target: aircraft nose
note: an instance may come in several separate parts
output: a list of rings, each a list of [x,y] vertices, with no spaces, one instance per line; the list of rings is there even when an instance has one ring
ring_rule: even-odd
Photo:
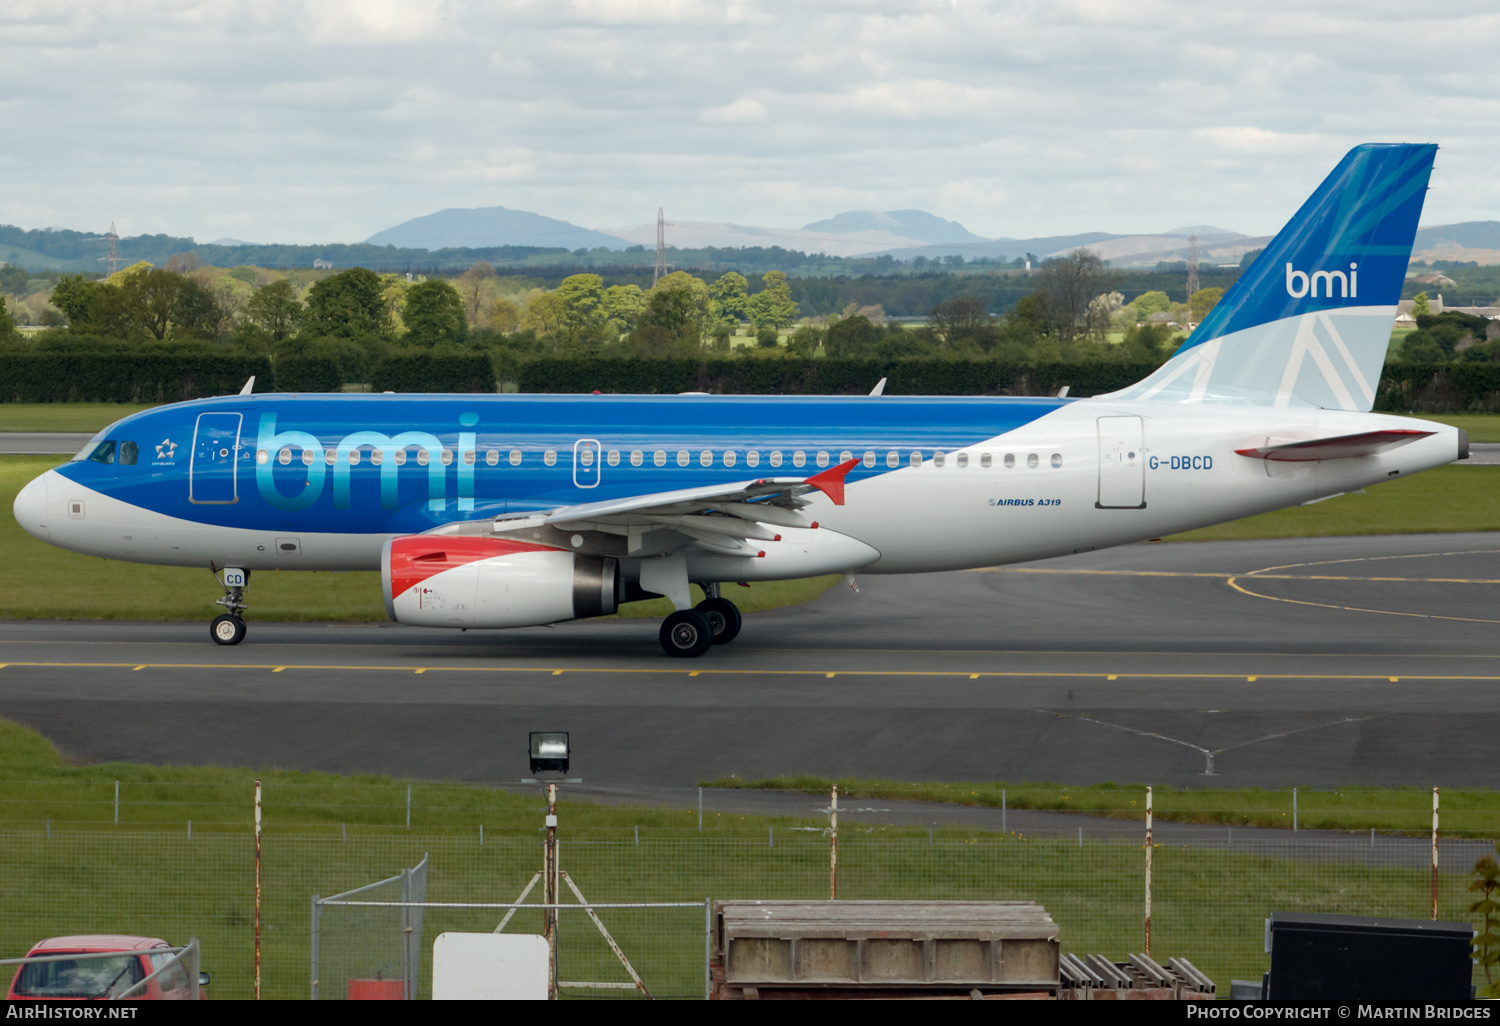
[[[26,485],[19,493],[14,501],[13,510],[15,518],[21,527],[33,536],[50,544],[50,534],[47,522],[50,479],[55,473],[49,470]]]

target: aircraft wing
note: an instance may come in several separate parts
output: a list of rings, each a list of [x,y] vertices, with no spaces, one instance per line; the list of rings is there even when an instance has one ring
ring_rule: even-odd
[[[543,511],[446,526],[431,533],[513,536],[606,555],[643,555],[677,549],[689,544],[725,555],[755,556],[762,554],[754,541],[778,541],[782,536],[766,526],[811,529],[819,526],[799,511],[807,502],[801,497],[817,489],[838,505],[843,505],[845,477],[860,462],[856,457],[807,478],[764,478],[704,487],[652,493],[560,507]],[[572,538],[585,533],[592,536],[575,543]]]
[[[1247,457],[1280,462],[1304,462],[1374,455],[1409,443],[1435,433],[1430,431],[1398,429],[1374,431],[1333,437],[1234,450],[1238,454]]]

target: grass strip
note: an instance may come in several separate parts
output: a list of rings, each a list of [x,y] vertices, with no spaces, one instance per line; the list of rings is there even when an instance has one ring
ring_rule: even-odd
[[[701,781],[699,786],[710,788],[792,791],[826,795],[833,784],[852,799],[909,800],[998,809],[1063,811],[1117,819],[1144,820],[1145,785],[1102,784],[1078,787],[1028,782],[904,782],[862,778],[831,779],[804,775],[748,780],[733,776]],[[1298,829],[1426,834],[1431,826],[1431,790],[1416,788],[1351,788],[1316,790],[1298,788],[1294,797]],[[1153,815],[1172,822],[1293,829],[1294,790],[1153,787]],[[1441,826],[1444,837],[1493,837],[1500,833],[1500,792],[1489,790],[1444,790],[1441,794]]]
[[[69,403],[0,403],[0,432],[98,432],[116,421],[154,407],[158,404]]]
[[[1357,535],[1500,531],[1500,467],[1448,465],[1370,487],[1365,494],[1347,494],[1310,505],[1293,507],[1166,537],[1166,541],[1210,541]]]

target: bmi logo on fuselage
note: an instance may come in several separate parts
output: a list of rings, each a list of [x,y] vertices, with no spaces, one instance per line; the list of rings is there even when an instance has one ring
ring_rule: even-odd
[[[1357,298],[1357,263],[1351,262],[1347,274],[1343,270],[1306,272],[1295,270],[1289,261],[1285,266],[1287,294],[1293,298],[1320,298],[1319,285],[1322,284],[1322,298],[1333,298],[1334,285],[1337,281],[1340,298]]]

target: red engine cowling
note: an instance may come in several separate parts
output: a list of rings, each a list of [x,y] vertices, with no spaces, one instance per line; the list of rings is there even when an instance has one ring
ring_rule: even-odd
[[[382,581],[387,614],[394,621],[409,625],[475,628],[532,626],[615,612],[619,574],[616,560],[505,539],[431,535],[392,538],[383,548]]]

